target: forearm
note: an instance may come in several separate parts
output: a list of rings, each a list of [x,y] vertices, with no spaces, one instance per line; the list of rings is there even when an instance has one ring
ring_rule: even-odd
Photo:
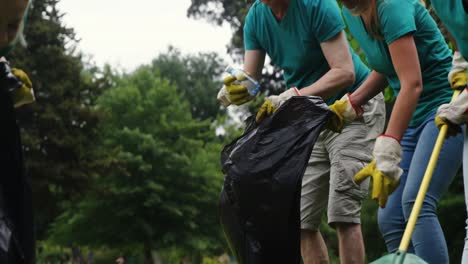
[[[360,87],[350,95],[352,101],[355,106],[359,106],[363,105],[378,94],[383,91],[388,84],[388,82],[385,76],[373,70],[368,77]]]
[[[262,50],[247,50],[244,56],[244,71],[245,71],[250,75],[257,80],[261,79],[262,70],[264,65],[265,59],[265,52]]]
[[[394,105],[387,129],[385,134],[390,135],[394,137],[398,140],[401,140],[409,124],[417,105],[422,89],[422,87],[416,87],[402,84],[401,91],[398,95]]]
[[[340,92],[347,87],[352,85],[354,82],[354,73],[348,70],[337,68],[332,68],[324,75],[321,78],[311,85],[303,88],[300,91],[302,95],[315,96],[320,96],[325,100],[335,95]]]

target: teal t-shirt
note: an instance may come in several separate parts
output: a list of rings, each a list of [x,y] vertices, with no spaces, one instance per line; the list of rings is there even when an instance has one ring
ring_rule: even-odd
[[[281,22],[277,21],[269,7],[257,0],[250,9],[246,18],[244,29],[245,50],[264,50],[269,56],[274,64],[282,68],[287,87],[293,87],[302,88],[310,85],[323,76],[330,68],[319,45],[335,36],[345,28],[338,5],[335,0],[290,0],[286,15]],[[367,77],[369,70],[355,53],[350,48],[353,58],[356,80],[355,84],[325,101],[329,104],[342,97],[345,93],[354,91]]]
[[[392,42],[407,34],[412,34],[416,45],[422,74],[423,88],[416,109],[410,122],[410,126],[418,125],[441,104],[449,102],[453,93],[447,80],[447,76],[451,66],[452,55],[446,43],[435,22],[424,7],[420,4],[419,0],[378,0],[378,12],[380,31],[384,40],[377,40],[369,35],[360,16],[353,16],[347,8],[343,7],[343,14],[351,33],[356,40],[366,56],[368,63],[371,68],[387,77],[389,84],[397,96],[400,90],[400,82],[393,66],[388,47]]]
[[[456,41],[460,52],[464,59],[468,61],[468,11],[464,8],[463,4],[463,0],[432,0],[431,3],[436,12],[437,15],[446,26]]]

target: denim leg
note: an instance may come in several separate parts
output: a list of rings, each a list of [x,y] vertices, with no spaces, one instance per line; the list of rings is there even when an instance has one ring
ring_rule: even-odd
[[[417,140],[417,130],[409,128],[405,133],[405,134],[401,141],[402,149],[402,161],[400,162],[400,166],[403,170],[403,174],[401,176],[399,185],[397,188],[389,197],[385,208],[379,208],[378,213],[378,223],[380,231],[385,241],[388,253],[393,253],[397,251],[406,226],[406,222],[404,217],[402,205],[402,196],[406,183],[409,169],[413,155]],[[407,252],[413,252],[411,243]]]
[[[415,253],[429,263],[433,263],[440,264],[449,263],[447,247],[443,232],[437,217],[436,210],[437,204],[442,195],[447,191],[448,187],[455,175],[461,164],[464,134],[460,133],[457,136],[446,139],[442,147],[437,164],[433,173],[431,182],[427,191],[412,237],[412,242]],[[433,120],[433,115],[430,116],[420,129],[418,142],[414,152],[402,196],[403,211],[406,220],[409,218],[412,208],[436,141],[439,132]]]
[[[463,154],[463,177],[464,185],[465,199],[465,203],[467,207],[467,213],[468,211],[468,130],[467,128],[465,135]],[[462,264],[468,264],[468,218],[466,221],[466,234],[464,248],[462,258]]]

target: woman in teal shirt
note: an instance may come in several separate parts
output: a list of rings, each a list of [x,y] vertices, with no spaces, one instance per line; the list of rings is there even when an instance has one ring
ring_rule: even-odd
[[[454,58],[452,62],[452,68],[449,74],[449,79],[450,83],[454,89],[464,89],[454,102],[441,106],[438,111],[436,121],[441,124],[446,123],[455,131],[460,130],[458,125],[467,123],[468,119],[466,112],[468,105],[468,90],[467,86],[468,72],[468,0],[432,0],[431,3],[437,15],[445,25],[453,37],[452,41],[455,47]],[[463,155],[463,166],[465,197],[466,204],[468,207],[468,137],[465,136]],[[462,259],[462,263],[468,263],[468,235],[467,233]]]
[[[449,49],[435,23],[419,0],[342,0],[344,17],[353,36],[358,42],[373,70],[368,79],[351,97],[353,102],[358,105],[370,98],[378,92],[369,83],[388,83],[395,93],[396,99],[385,134],[378,137],[374,147],[372,162],[355,176],[356,183],[370,176],[374,178],[373,198],[379,201],[378,222],[389,252],[393,252],[397,250],[439,131],[434,122],[434,115],[439,106],[450,101],[452,91],[446,77],[450,69],[452,57]],[[445,239],[436,214],[437,203],[450,184],[461,163],[463,135],[459,133],[445,141],[415,229],[409,251],[414,252],[429,263],[449,263]],[[376,181],[385,183],[377,186]]]

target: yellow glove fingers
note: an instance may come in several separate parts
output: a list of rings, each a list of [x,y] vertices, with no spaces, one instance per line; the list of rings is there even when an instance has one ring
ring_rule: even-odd
[[[328,107],[338,116],[342,118],[343,114],[342,113],[346,111],[347,106],[347,102],[344,100],[337,100],[337,101]]]
[[[460,132],[461,130],[460,126],[452,123],[438,116],[436,116],[435,119],[435,123],[438,129],[440,130],[440,129],[443,125],[447,125],[448,127],[447,133],[446,137],[448,138],[449,137],[454,136]]]
[[[379,176],[380,172],[377,171],[373,172],[377,175],[373,175],[373,186],[372,195],[372,199],[380,203],[380,196],[382,196],[384,192],[384,185],[382,181],[382,176]]]
[[[328,121],[327,124],[327,128],[334,132],[339,133],[341,132],[344,126],[342,119],[340,119],[337,115],[333,115]]]
[[[388,194],[383,194],[383,193],[379,196],[378,201],[379,207],[384,208],[385,208],[387,200],[388,200]],[[384,191],[383,189],[382,191]]]
[[[373,160],[372,162],[362,169],[355,175],[353,179],[356,184],[359,184],[370,176],[371,176],[371,172],[373,167],[374,167],[375,162]]]
[[[399,184],[400,180],[396,181],[392,181],[390,182],[388,194],[390,195],[391,194],[395,191]]]
[[[229,85],[235,81],[236,81],[236,77],[231,75],[228,76],[223,79],[223,82],[226,86]]]
[[[276,110],[268,99],[262,105],[259,110],[256,116],[256,122],[259,123],[263,121],[266,118],[275,112]]]
[[[237,101],[242,100],[249,97],[249,95],[247,94],[235,94],[233,95],[229,95],[230,100],[233,101]]]
[[[249,95],[249,93],[246,87],[241,85],[230,85],[225,87],[230,97],[232,97],[234,95]]]
[[[12,72],[12,74],[23,84],[19,88],[14,90],[11,95],[14,103],[14,107],[17,108],[23,105],[28,104],[29,104],[35,101],[35,98],[34,93],[32,87],[32,83],[27,74],[23,71],[19,69],[13,67]]]
[[[379,177],[383,179],[383,180],[381,192],[379,198],[379,206],[382,208],[384,208],[388,199],[388,196],[393,192],[396,187],[395,185],[391,179],[382,175],[382,177]]]
[[[452,78],[451,81],[451,85],[452,89],[464,89],[467,85],[468,77],[468,73],[464,71],[460,71],[462,72],[455,73]]]
[[[442,126],[443,125],[447,124],[444,119],[443,119],[438,116],[436,116],[435,119],[435,123],[439,130]]]
[[[31,89],[32,87],[32,83],[29,78],[27,74],[22,70],[15,68],[13,68],[12,71],[13,75],[15,75],[27,88]]]
[[[347,102],[344,100],[337,100],[336,102],[329,106],[330,110],[333,111],[334,115],[330,118],[327,124],[328,129],[329,129],[335,132],[341,132],[344,126],[344,119],[343,112],[345,112],[347,107]]]
[[[262,106],[259,111],[257,113],[256,117],[256,121],[257,123],[261,123],[268,115],[267,114],[267,110],[265,110]]]
[[[241,105],[249,101],[250,101],[250,97],[248,96],[246,96],[235,100],[233,99],[231,99],[231,103],[235,105]]]

